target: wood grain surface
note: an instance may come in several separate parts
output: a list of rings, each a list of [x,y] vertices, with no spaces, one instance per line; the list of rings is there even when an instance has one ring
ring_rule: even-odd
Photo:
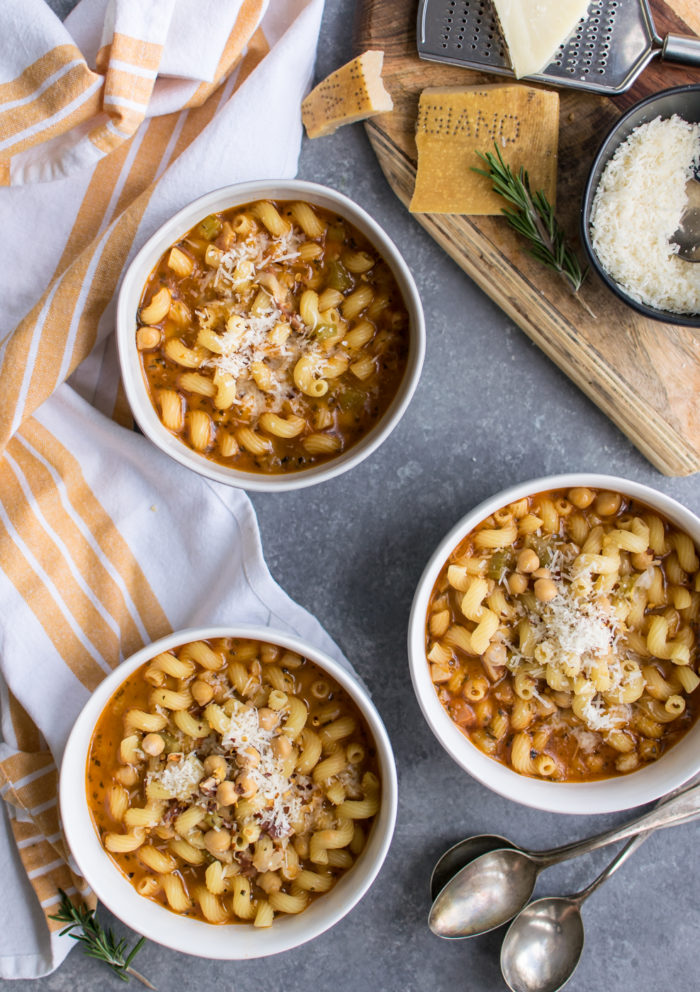
[[[592,318],[559,278],[529,257],[503,218],[436,214],[414,214],[415,219],[539,347],[607,414],[661,473],[675,477],[700,471],[700,332],[648,319],[628,308],[591,272],[581,292],[596,318]],[[470,85],[501,81],[498,77],[457,67],[421,61],[416,54],[416,3],[403,0],[360,0],[355,33],[356,52],[378,47],[385,52],[383,79],[394,101],[394,110],[365,123],[372,146],[393,192],[407,205],[413,192],[416,169],[415,122],[420,91],[427,86]],[[700,71],[663,63],[657,58],[645,69],[630,92],[611,98],[560,88],[560,137],[558,170],[557,215],[573,240],[578,237],[580,205],[587,173],[605,133],[625,110],[647,95],[666,88],[700,80]],[[698,27],[681,0],[652,0],[657,33],[693,34]],[[470,331],[465,325],[465,343]]]

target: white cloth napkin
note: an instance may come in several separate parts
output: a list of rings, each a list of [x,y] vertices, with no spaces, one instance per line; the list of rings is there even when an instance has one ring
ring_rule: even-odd
[[[5,891],[0,907],[0,977],[39,977],[57,966],[74,943],[45,918],[56,909],[58,887],[90,897],[85,882],[70,871],[56,808],[57,769],[71,724],[91,691],[126,655],[170,630],[203,623],[251,621],[294,632],[340,659],[342,655],[317,622],[283,593],[265,567],[254,513],[245,493],[204,480],[176,464],[130,428],[113,342],[114,294],[125,266],[147,237],[172,213],[206,191],[235,181],[295,175],[301,136],[300,105],[311,79],[323,0],[277,0],[266,10],[264,0],[83,0],[62,25],[42,0],[4,0],[0,10],[0,184],[4,250],[0,334],[0,695],[3,738],[0,754],[0,786],[8,817],[0,817],[0,865]]]

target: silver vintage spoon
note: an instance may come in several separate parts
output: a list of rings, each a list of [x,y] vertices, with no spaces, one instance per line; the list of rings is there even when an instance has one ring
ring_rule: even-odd
[[[696,785],[660,804],[649,812],[627,823],[585,840],[554,849],[536,852],[512,848],[502,848],[484,853],[465,865],[439,892],[431,908],[428,921],[432,933],[445,938],[464,938],[487,932],[507,922],[525,906],[531,896],[538,875],[545,868],[646,830],[659,829],[700,817],[700,786]]]
[[[566,897],[545,897],[532,902],[519,913],[510,925],[503,942],[500,959],[502,975],[511,992],[558,992],[568,981],[577,967],[584,945],[584,930],[580,910],[584,901],[626,861],[649,836],[648,832],[638,835],[626,845],[592,883],[576,894]]]

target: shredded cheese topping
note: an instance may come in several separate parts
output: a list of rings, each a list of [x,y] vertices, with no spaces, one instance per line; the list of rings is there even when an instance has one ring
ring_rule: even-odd
[[[197,791],[200,782],[205,776],[204,767],[195,754],[191,753],[184,758],[180,755],[170,755],[180,759],[169,761],[161,771],[150,773],[148,777],[148,781],[157,781],[171,793],[172,797],[187,802]]]
[[[302,355],[308,356],[319,373],[327,357],[308,336],[314,328],[306,326],[286,304],[286,288],[281,284],[279,298],[270,295],[269,305],[252,314],[250,310],[251,282],[255,283],[260,273],[272,266],[297,259],[300,235],[292,229],[278,238],[259,231],[245,239],[237,240],[228,251],[223,252],[210,278],[219,298],[196,311],[199,328],[216,333],[219,352],[203,362],[204,366],[220,370],[236,379],[236,394],[233,404],[244,409],[248,415],[258,417],[262,412],[280,413],[286,405],[296,412],[298,397],[293,387],[292,370]],[[255,382],[253,370],[256,363],[264,364],[268,381],[263,385]],[[279,328],[285,333],[276,337],[273,333]],[[256,293],[262,286],[254,284],[252,292]]]
[[[233,754],[245,751],[249,747],[253,747],[260,756],[260,764],[245,769],[257,786],[257,796],[265,803],[260,815],[267,821],[272,832],[278,836],[289,836],[293,831],[292,823],[298,820],[313,788],[311,780],[305,776],[294,774],[292,779],[283,771],[284,761],[275,755],[271,744],[275,728],[268,730],[260,726],[258,711],[255,707],[240,706],[230,718],[229,725],[222,738],[222,747],[225,753]]]
[[[547,603],[536,599],[527,608],[522,601],[517,602],[520,618],[528,621],[532,632],[535,661],[541,664],[540,675],[544,675],[545,665],[567,677],[576,671],[590,680],[599,665],[603,664],[610,678],[608,693],[613,693],[631,680],[642,677],[638,670],[626,669],[622,663],[630,655],[624,645],[624,626],[618,618],[609,597],[598,594],[586,569],[574,568],[572,554],[557,550],[554,554],[549,569],[558,594]],[[581,715],[590,730],[610,730],[622,725],[630,716],[625,704],[609,705],[598,692],[582,706]],[[514,673],[524,664],[532,666],[533,658],[524,656],[513,642],[507,644],[509,656],[508,666]]]

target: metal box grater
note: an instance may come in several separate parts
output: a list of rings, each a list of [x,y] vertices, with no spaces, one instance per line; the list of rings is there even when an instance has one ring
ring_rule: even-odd
[[[700,66],[700,39],[670,34],[663,40],[657,35],[647,0],[591,0],[588,13],[542,73],[528,78],[543,83],[608,94],[621,93],[628,89],[646,65],[657,55],[667,60]],[[466,68],[513,77],[507,50],[491,0],[420,0],[417,24],[418,54],[423,59],[460,65]]]

